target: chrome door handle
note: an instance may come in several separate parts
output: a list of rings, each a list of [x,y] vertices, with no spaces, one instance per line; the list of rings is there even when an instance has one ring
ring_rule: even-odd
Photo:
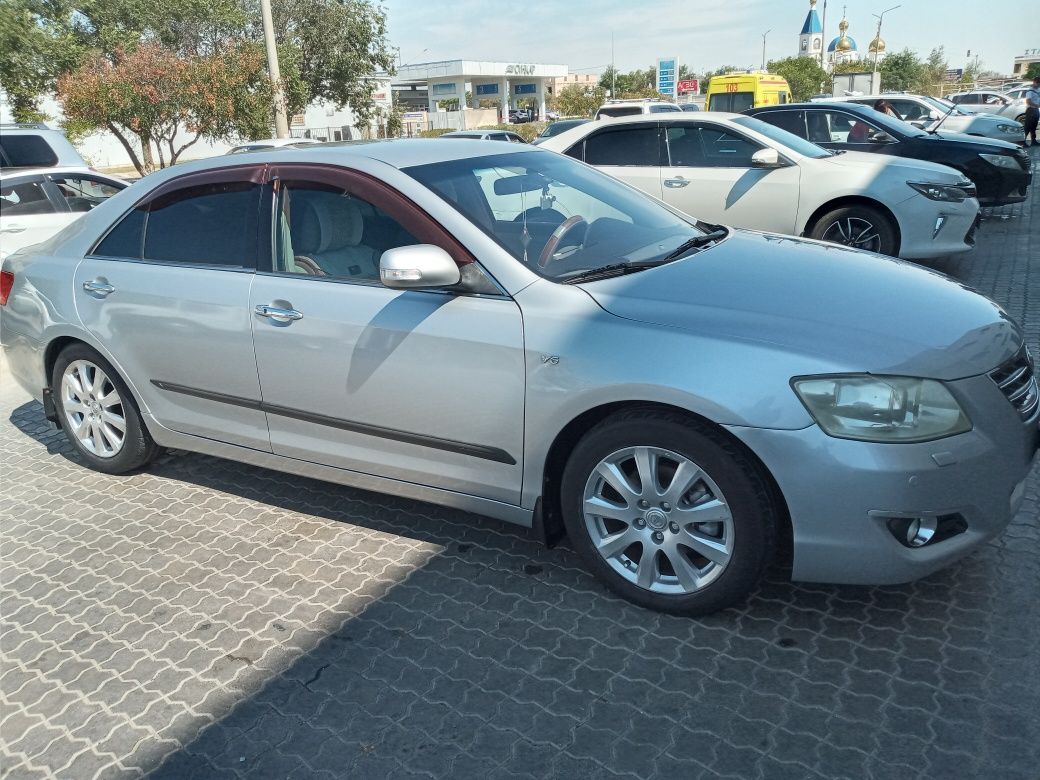
[[[89,293],[106,296],[114,292],[116,288],[106,282],[101,282],[96,280],[94,281],[88,281],[83,283],[83,289]]]
[[[25,225],[17,224],[9,224],[0,229],[0,232],[9,233],[18,233],[23,232],[27,229]]]
[[[264,305],[255,305],[254,312],[256,315],[268,318],[278,322],[284,322],[286,323],[299,320],[303,318],[303,314],[295,309],[288,309]]]
[[[691,181],[683,177],[679,176],[674,178],[665,179],[663,183],[666,187],[673,188],[681,188],[687,186]]]

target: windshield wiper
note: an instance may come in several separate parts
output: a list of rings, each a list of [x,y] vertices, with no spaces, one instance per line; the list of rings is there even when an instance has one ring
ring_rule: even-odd
[[[592,269],[571,272],[557,278],[564,283],[571,284],[582,281],[619,276],[664,264],[667,260],[658,259],[645,261],[616,263]]]
[[[661,262],[666,262],[677,259],[690,250],[724,238],[728,232],[725,228],[714,226],[715,229],[702,235],[692,237],[679,246],[671,253],[663,258]]]

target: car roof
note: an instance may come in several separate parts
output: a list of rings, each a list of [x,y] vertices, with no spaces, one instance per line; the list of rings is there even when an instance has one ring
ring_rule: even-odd
[[[609,118],[609,125],[613,127],[628,124],[653,123],[664,121],[675,122],[700,122],[716,120],[730,121],[743,115],[741,113],[706,111],[697,112],[697,116],[691,116],[692,112],[680,112],[669,112],[666,117],[661,114],[644,114]],[[607,122],[597,122],[605,126]]]
[[[59,174],[84,174],[126,183],[121,177],[94,170],[81,166],[54,166],[52,167],[18,167],[0,168],[0,179],[17,177]]]

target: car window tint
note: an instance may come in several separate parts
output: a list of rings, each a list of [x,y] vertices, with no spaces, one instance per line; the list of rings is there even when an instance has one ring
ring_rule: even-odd
[[[711,126],[702,126],[700,130],[705,160],[704,165],[708,167],[751,167],[751,158],[754,153],[765,147],[745,137],[719,127]]]
[[[651,104],[649,108],[649,113],[681,112],[682,109],[672,105],[666,104]]]
[[[641,126],[613,129],[604,129],[585,138],[585,162],[594,165],[619,166],[658,166],[662,164],[661,146],[659,129],[654,125],[639,125]]]
[[[807,138],[805,119],[805,112],[801,111],[786,110],[782,111],[767,112],[757,115],[757,118],[804,139]]]
[[[613,107],[604,107],[599,109],[598,116],[614,117],[618,117],[639,115],[643,113],[641,106],[615,106]]]
[[[163,195],[150,203],[145,228],[144,259],[164,262],[202,264],[230,267],[255,267],[257,251],[257,232],[260,186],[249,182],[223,182],[192,186]]]
[[[52,213],[56,210],[44,192],[42,181],[37,180],[10,184],[0,184],[0,216],[7,217],[14,217]]]
[[[670,166],[683,166],[700,167],[706,164],[704,151],[699,128],[687,125],[668,127],[666,131],[670,162]]]
[[[88,211],[124,188],[88,177],[64,176],[56,177],[51,179],[64,198],[70,210],[76,212],[83,212]]]
[[[754,93],[749,91],[744,92],[731,92],[715,94],[709,97],[710,106],[710,110],[738,113],[748,110],[754,106]]]
[[[0,137],[0,150],[4,159],[4,164],[13,167],[49,167],[57,164],[58,158],[48,143],[40,136],[34,135],[6,134]]]
[[[893,107],[906,122],[928,117],[931,109],[914,101],[906,100],[893,99],[889,101]]]
[[[302,181],[284,181],[279,185],[275,231],[275,271],[280,272],[358,281],[379,282],[379,259],[387,249],[422,243],[396,220],[375,206],[341,188],[322,183]]]
[[[147,207],[133,209],[127,214],[115,225],[95,248],[92,254],[103,257],[137,259],[141,258],[144,242],[144,235]]]

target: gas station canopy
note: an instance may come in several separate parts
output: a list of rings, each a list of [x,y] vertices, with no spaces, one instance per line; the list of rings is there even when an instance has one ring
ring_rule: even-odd
[[[479,108],[480,100],[492,100],[498,103],[502,121],[507,123],[509,110],[519,98],[534,97],[541,117],[545,117],[546,82],[552,83],[556,78],[566,76],[568,72],[567,65],[537,63],[455,60],[401,65],[393,79],[393,86],[427,86],[430,113],[438,111],[438,102],[457,99],[459,107],[465,107],[467,88],[471,91],[471,108]]]

